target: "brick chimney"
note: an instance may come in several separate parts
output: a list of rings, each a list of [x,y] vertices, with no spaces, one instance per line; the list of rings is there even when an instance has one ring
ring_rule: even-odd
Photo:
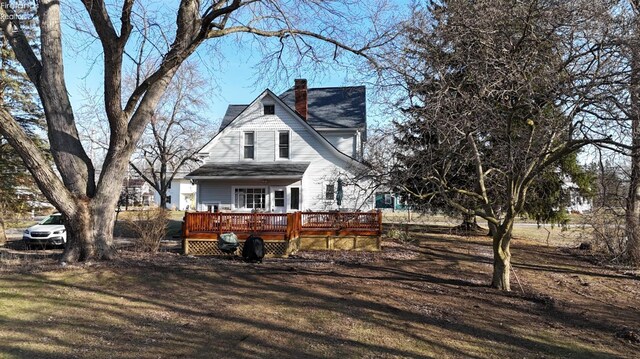
[[[294,91],[295,95],[295,109],[306,122],[307,119],[308,110],[307,91],[307,79],[295,79]]]

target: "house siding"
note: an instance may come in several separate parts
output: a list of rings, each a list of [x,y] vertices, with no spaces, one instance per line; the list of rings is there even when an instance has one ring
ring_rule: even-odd
[[[224,129],[219,139],[208,148],[209,154],[206,162],[239,162],[239,166],[244,161],[266,162],[281,161],[306,162],[310,163],[301,181],[301,209],[320,210],[337,209],[336,201],[324,201],[325,183],[335,183],[338,177],[345,179],[352,168],[353,164],[337,156],[323,138],[303,124],[297,117],[276,102],[275,115],[263,115],[262,104],[274,104],[275,100],[268,95],[249,106],[244,112]],[[227,182],[220,180],[215,181],[199,180],[200,188],[198,202],[201,205],[205,203],[218,202],[231,205],[231,186],[237,186],[242,180]],[[344,187],[345,199],[341,207],[347,208],[372,209],[374,199],[366,200],[358,197],[353,185]],[[277,132],[286,130],[290,132],[290,159],[276,159]],[[254,131],[256,135],[255,160],[243,160],[242,136],[245,131]],[[335,137],[336,143],[343,148],[349,147],[350,151],[340,151],[350,156],[353,152],[353,134],[349,145],[345,133],[341,137]],[[274,185],[270,181],[265,185]]]
[[[342,152],[352,157],[356,157],[356,136],[354,131],[344,132],[329,132],[321,131],[320,133],[337,149]]]

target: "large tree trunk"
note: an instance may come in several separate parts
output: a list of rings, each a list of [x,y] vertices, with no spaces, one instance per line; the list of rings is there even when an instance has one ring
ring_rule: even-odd
[[[495,225],[488,221],[487,222],[488,227],[489,229],[489,233],[488,231],[487,236],[492,237],[494,236],[497,230]]]
[[[632,168],[627,201],[626,216],[626,221],[625,225],[627,241],[626,251],[629,262],[633,265],[640,265],[640,154],[638,149],[634,149],[632,157]],[[635,133],[633,137],[634,146],[640,145],[639,133]],[[633,124],[634,128],[638,127],[638,123],[634,119]]]
[[[79,203],[77,207],[77,211],[72,215],[63,214],[65,218],[65,225],[67,229],[67,242],[63,256],[63,261],[72,262],[92,260],[112,259],[114,255],[113,233],[116,213],[115,207],[107,203],[102,203],[99,201],[94,200],[87,202]]]
[[[626,218],[627,256],[631,264],[636,265],[640,265],[640,50],[636,48],[637,44],[632,44],[631,65],[630,89],[632,142],[633,148],[631,152],[631,174],[627,199]]]
[[[506,291],[510,291],[510,280],[511,262],[510,243],[513,223],[512,220],[506,220],[503,224],[497,227],[493,237],[493,250],[494,256],[493,275],[491,287]]]
[[[167,208],[167,194],[166,187],[159,193],[160,201],[160,208],[165,209]]]

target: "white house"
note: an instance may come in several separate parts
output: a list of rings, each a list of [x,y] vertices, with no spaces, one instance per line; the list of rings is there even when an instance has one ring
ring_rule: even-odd
[[[306,80],[296,80],[294,88],[278,96],[268,89],[263,92],[249,105],[229,105],[219,132],[198,154],[205,164],[185,177],[197,183],[196,202],[198,211],[247,211],[286,212],[301,210],[373,209],[373,198],[367,196],[361,187],[354,184],[354,174],[365,167],[359,162],[366,137],[366,96],[364,87],[308,88]]]
[[[195,202],[197,186],[192,180],[185,178],[185,175],[189,172],[177,172],[170,184],[167,193],[167,203],[166,207],[170,209],[185,210],[195,209]],[[155,203],[160,203],[160,195],[154,190],[154,199]]]

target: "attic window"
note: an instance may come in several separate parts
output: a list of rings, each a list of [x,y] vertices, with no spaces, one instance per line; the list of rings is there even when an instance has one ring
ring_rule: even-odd
[[[264,108],[264,115],[274,115],[275,113],[275,105],[272,104],[270,105],[265,104],[263,108]]]

